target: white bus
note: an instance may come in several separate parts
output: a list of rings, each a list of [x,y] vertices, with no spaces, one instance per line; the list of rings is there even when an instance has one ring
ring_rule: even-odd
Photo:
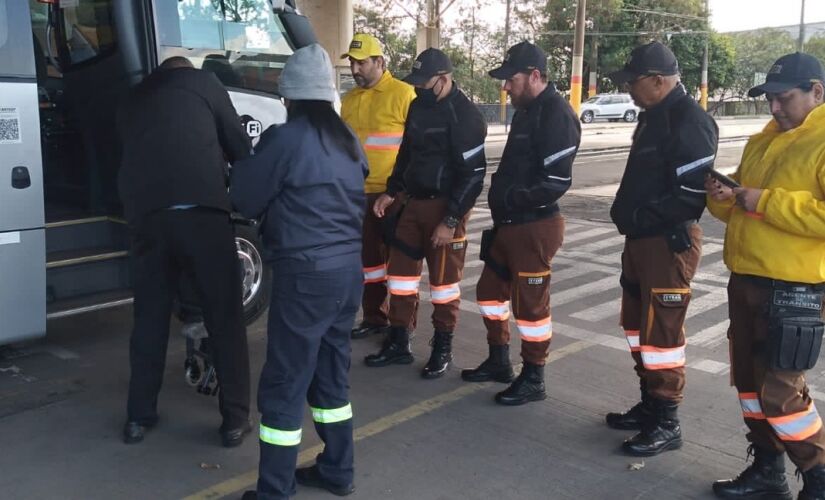
[[[214,72],[226,87],[252,138],[268,126],[285,121],[286,111],[276,91],[279,74],[287,57],[297,48],[316,40],[307,20],[295,10],[294,0],[278,1],[276,9],[270,0],[0,0],[0,345],[45,335],[47,319],[131,303],[131,279],[127,232],[116,187],[119,152],[113,113],[123,95],[168,56],[184,55],[198,67]],[[244,277],[244,307],[249,322],[266,310],[269,274],[262,261],[255,222],[239,220],[236,225],[237,246]]]

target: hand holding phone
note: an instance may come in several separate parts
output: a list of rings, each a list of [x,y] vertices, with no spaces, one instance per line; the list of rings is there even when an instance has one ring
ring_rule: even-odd
[[[726,175],[714,169],[712,169],[707,172],[711,177],[719,182],[724,185],[732,189],[736,188],[741,187],[740,184],[733,179]]]

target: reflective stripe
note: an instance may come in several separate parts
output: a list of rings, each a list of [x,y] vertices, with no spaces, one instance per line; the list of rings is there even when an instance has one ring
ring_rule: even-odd
[[[759,419],[764,419],[766,418],[762,410],[760,401],[759,401],[757,393],[753,392],[754,393],[739,393],[740,405],[741,406],[744,418]]]
[[[640,350],[644,368],[651,370],[655,370],[668,369],[682,367],[685,365],[685,346],[670,348],[663,348],[645,345],[641,345]]]
[[[374,283],[386,281],[387,277],[387,266],[385,265],[376,266],[363,269],[364,275],[364,283]]]
[[[482,142],[482,144],[470,150],[466,151],[462,154],[464,160],[466,161],[480,152],[484,150],[484,145]]]
[[[260,440],[266,443],[278,446],[296,446],[300,444],[302,435],[302,429],[292,430],[282,430],[268,427],[263,424],[260,424]]]
[[[625,330],[626,338],[631,352],[640,352],[640,344],[639,340],[640,330]]]
[[[677,168],[676,170],[677,178],[695,169],[705,165],[711,162],[715,159],[715,155],[710,155],[710,156],[696,160]]]
[[[793,414],[779,417],[768,417],[767,420],[770,424],[780,439],[784,441],[801,441],[806,439],[820,430],[822,426],[822,422],[815,406],[812,402],[807,410]]]
[[[494,301],[479,301],[478,303],[481,314],[484,318],[497,321],[505,321],[509,319],[510,315],[509,301],[502,302]]]
[[[549,156],[544,159],[543,163],[545,168],[559,160],[574,153],[577,149],[576,145],[571,147],[563,150]]]
[[[686,191],[699,194],[707,194],[706,190],[700,189],[695,189],[680,185],[680,188]]]
[[[398,133],[376,133],[368,135],[364,143],[364,149],[382,149],[395,150],[399,149],[404,134],[400,132]]]
[[[548,175],[547,178],[564,182],[568,182],[572,180],[572,177],[564,177],[554,176]]]
[[[353,416],[351,404],[349,403],[343,407],[332,409],[327,409],[311,407],[313,418],[316,423],[328,424],[340,422],[351,419]]]
[[[444,304],[460,299],[460,287],[458,282],[453,284],[438,286],[430,286],[431,298],[432,303],[437,304]]]
[[[552,336],[552,325],[551,318],[547,316],[547,318],[537,321],[516,320],[517,326],[520,332],[522,340],[530,342],[539,342],[549,340]]]
[[[420,276],[388,276],[388,287],[392,295],[414,295],[418,293],[419,287]]]

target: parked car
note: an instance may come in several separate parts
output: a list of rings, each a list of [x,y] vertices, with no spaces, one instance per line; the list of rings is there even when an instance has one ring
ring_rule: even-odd
[[[604,118],[610,121],[615,121],[622,120],[626,122],[634,122],[637,118],[640,108],[636,106],[629,94],[599,94],[588,99],[581,104],[580,118],[583,123],[591,123],[596,119],[600,119]]]

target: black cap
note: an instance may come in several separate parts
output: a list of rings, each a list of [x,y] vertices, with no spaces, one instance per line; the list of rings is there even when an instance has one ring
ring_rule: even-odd
[[[756,97],[766,93],[779,93],[787,91],[806,83],[817,81],[825,81],[823,74],[823,67],[818,59],[808,54],[797,52],[780,57],[768,72],[765,83],[751,88],[748,92],[749,97]]]
[[[633,49],[627,62],[622,69],[608,75],[611,80],[618,85],[628,82],[642,76],[660,75],[665,76],[675,75],[679,73],[679,69],[677,59],[671,50],[664,45],[658,42],[652,42]]]
[[[490,71],[489,75],[493,78],[501,80],[505,80],[510,78],[520,72],[527,72],[537,69],[542,75],[546,74],[547,66],[547,59],[545,54],[541,48],[527,41],[523,41],[513,46],[509,49],[501,66]]]
[[[453,72],[453,67],[449,58],[445,53],[440,50],[433,48],[428,48],[419,54],[413,64],[412,72],[402,80],[412,85],[423,85],[433,77],[439,75],[447,74]]]

